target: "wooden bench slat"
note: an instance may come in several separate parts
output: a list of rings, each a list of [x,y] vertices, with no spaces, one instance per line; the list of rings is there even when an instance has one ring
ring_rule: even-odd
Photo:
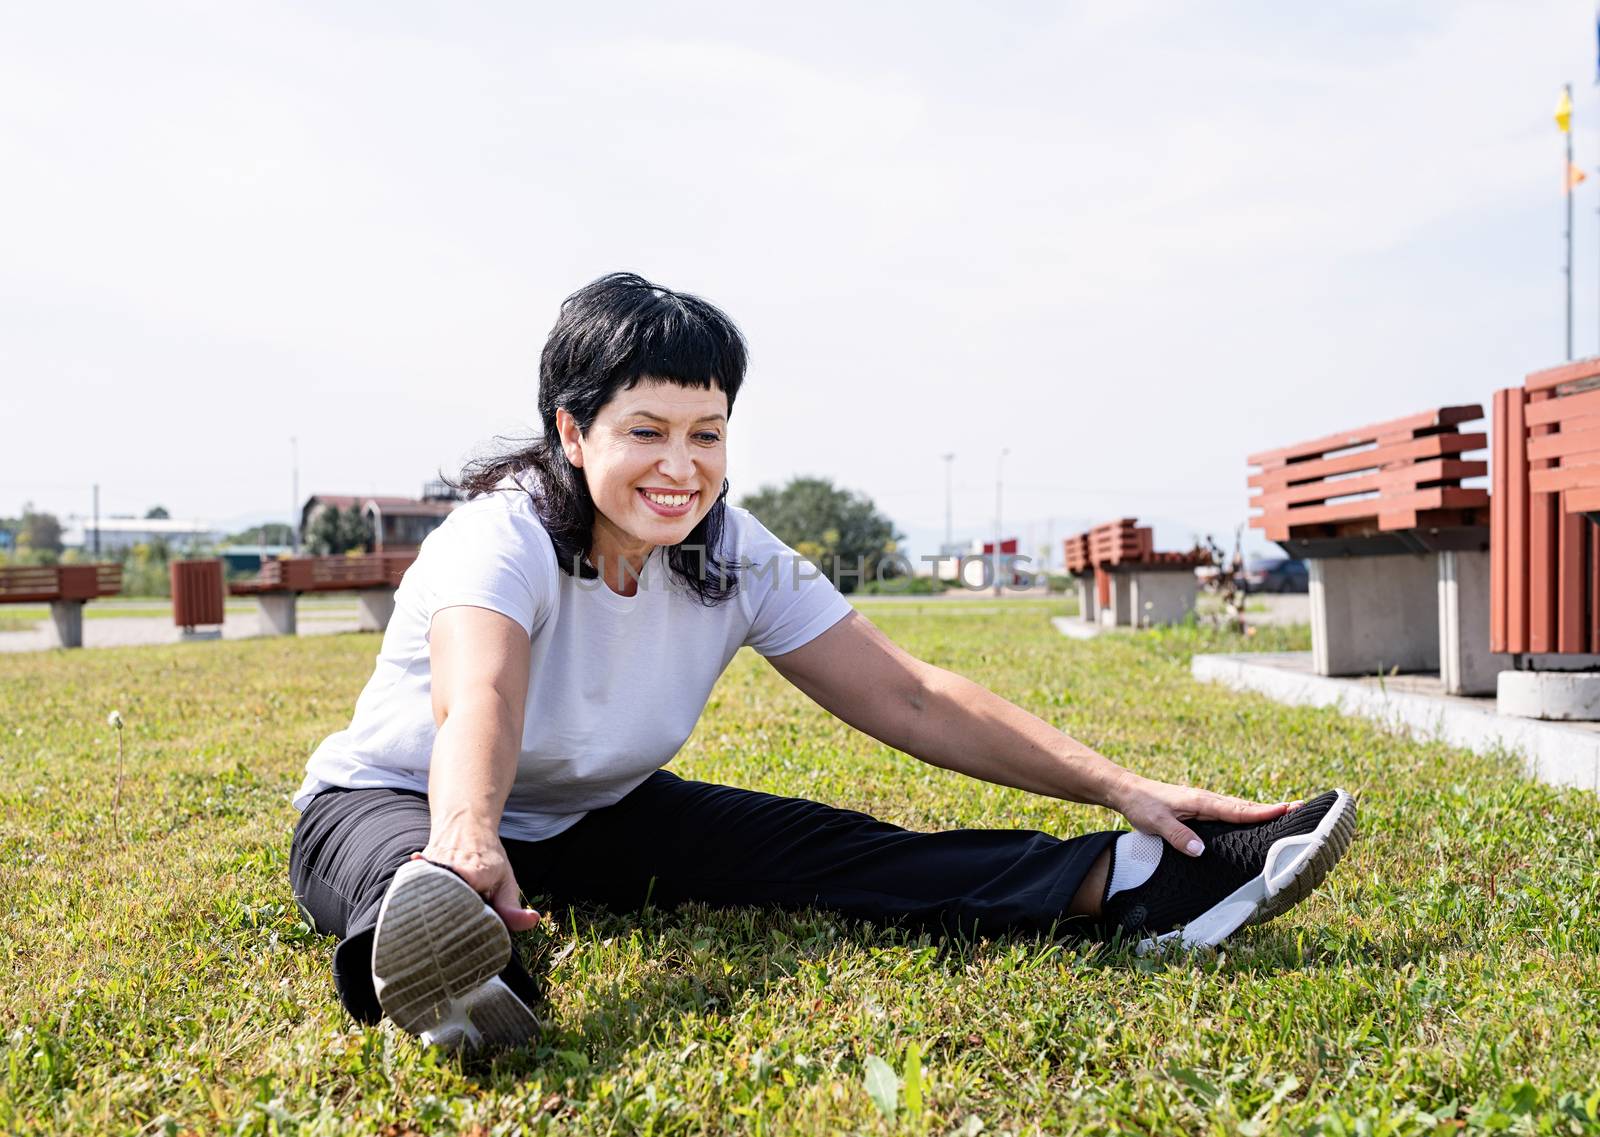
[[[1564,384],[1600,376],[1600,357],[1592,357],[1529,373],[1526,377],[1524,387],[1528,392],[1548,390]]]
[[[1271,488],[1410,461],[1419,461],[1486,448],[1489,437],[1484,433],[1450,433],[1431,435],[1351,454],[1277,467],[1250,475],[1247,485],[1258,488]]]
[[[1486,490],[1456,487],[1437,487],[1417,491],[1387,499],[1373,498],[1354,502],[1314,507],[1297,512],[1268,514],[1252,518],[1249,523],[1252,528],[1265,528],[1287,522],[1293,525],[1319,524],[1370,517],[1380,517],[1384,513],[1433,509],[1462,509],[1488,505],[1489,497]]]
[[[1419,431],[1446,428],[1484,418],[1482,407],[1474,404],[1438,408],[1288,446],[1260,452],[1247,458],[1247,464],[1265,469],[1294,463],[1296,459],[1304,461],[1316,459],[1331,452],[1372,443],[1397,442],[1413,437]]]
[[[1579,513],[1600,511],[1600,486],[1591,486],[1580,489],[1571,490],[1562,494],[1563,511],[1567,513]]]
[[[1560,431],[1528,440],[1527,455],[1529,459],[1536,460],[1563,458],[1593,451],[1600,451],[1600,415],[1571,420],[1563,420]]]
[[[1567,396],[1530,401],[1525,412],[1525,419],[1528,427],[1556,424],[1570,418],[1600,414],[1600,389]]]
[[[120,565],[103,563],[58,565],[0,567],[0,603],[32,603],[65,600],[84,601],[121,593],[122,569]]]
[[[1488,463],[1484,461],[1440,458],[1352,478],[1314,482],[1251,498],[1249,505],[1271,512],[1287,509],[1292,518],[1295,505],[1327,501],[1362,493],[1392,494],[1415,489],[1425,482],[1457,480],[1488,475]]]
[[[1529,487],[1532,492],[1546,493],[1590,487],[1600,487],[1600,454],[1591,454],[1565,459],[1560,466],[1531,470],[1529,476]]]

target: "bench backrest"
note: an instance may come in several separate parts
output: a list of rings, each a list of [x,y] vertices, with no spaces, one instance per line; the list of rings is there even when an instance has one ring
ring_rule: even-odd
[[[119,564],[97,564],[0,567],[0,603],[14,603],[77,600],[84,601],[121,593],[122,569]]]
[[[1491,511],[1491,650],[1499,652],[1577,654],[1600,653],[1600,531],[1582,516],[1600,508],[1600,359],[1586,359],[1530,374],[1523,385],[1496,392],[1493,404],[1493,507]]]
[[[293,557],[264,561],[256,579],[250,583],[253,590],[277,590],[297,592],[355,590],[374,588],[397,587],[405,572],[416,559],[416,552],[385,552],[356,556],[321,556]]]
[[[1197,566],[1210,563],[1210,554],[1202,550],[1183,552],[1156,552],[1153,547],[1153,528],[1138,526],[1136,518],[1124,518],[1098,525],[1087,531],[1068,538],[1063,542],[1067,572],[1079,574],[1121,566],[1149,565],[1154,566]]]
[[[1458,511],[1487,510],[1489,495],[1485,488],[1463,488],[1460,481],[1488,474],[1488,463],[1464,456],[1487,446],[1486,434],[1459,432],[1459,425],[1484,418],[1481,405],[1447,406],[1251,455],[1247,463],[1258,470],[1247,479],[1255,493],[1249,504],[1261,512],[1249,521],[1270,540],[1285,541],[1292,538],[1350,536],[1464,522]],[[1487,524],[1486,516],[1466,518],[1470,523]]]

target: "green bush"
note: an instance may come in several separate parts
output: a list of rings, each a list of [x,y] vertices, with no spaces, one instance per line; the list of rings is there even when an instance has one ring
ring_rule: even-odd
[[[875,595],[937,595],[954,585],[931,576],[902,576],[881,581],[873,580],[863,585],[861,590],[864,594]]]

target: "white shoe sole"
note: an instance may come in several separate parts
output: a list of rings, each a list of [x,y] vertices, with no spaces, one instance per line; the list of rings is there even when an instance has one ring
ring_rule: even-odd
[[[465,881],[447,869],[420,860],[409,862],[399,868],[380,908],[373,941],[372,968],[375,992],[386,1015],[399,1027],[442,1049],[507,1049],[535,1039],[539,1027],[531,1010],[498,976],[511,959],[511,938],[503,921]]]
[[[1242,886],[1182,928],[1140,941],[1136,950],[1141,955],[1167,948],[1190,948],[1215,946],[1246,924],[1267,922],[1299,903],[1316,887],[1349,848],[1356,829],[1356,802],[1347,791],[1336,790],[1337,799],[1312,833],[1280,839],[1270,847],[1262,873]]]

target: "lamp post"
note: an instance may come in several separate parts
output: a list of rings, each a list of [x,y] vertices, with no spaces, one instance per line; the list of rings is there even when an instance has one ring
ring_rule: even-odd
[[[951,452],[941,456],[946,466],[946,518],[944,542],[947,547],[953,543],[952,471],[953,461],[955,454]]]
[[[995,596],[1000,596],[1002,591],[1001,567],[1003,560],[1001,549],[1003,469],[1005,456],[1009,453],[1008,448],[1001,448],[997,462],[995,531],[994,542],[994,579],[993,584]]]
[[[295,555],[300,554],[300,499],[298,485],[298,443],[297,436],[291,436],[292,470],[292,508],[290,516],[290,526],[292,550]]]

